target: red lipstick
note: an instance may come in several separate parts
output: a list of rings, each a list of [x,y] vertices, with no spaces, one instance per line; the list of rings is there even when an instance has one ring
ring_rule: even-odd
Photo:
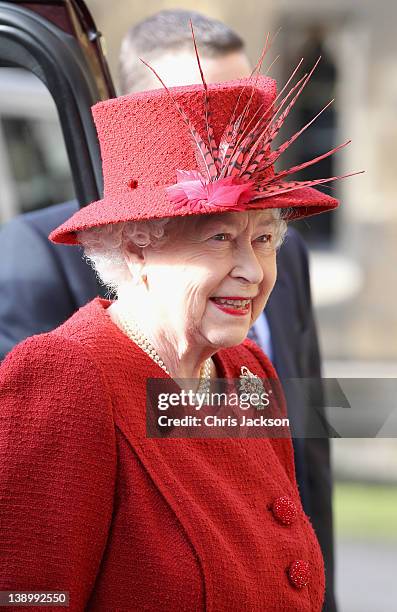
[[[236,316],[246,316],[250,312],[251,308],[251,300],[248,298],[241,298],[241,296],[237,296],[231,297],[232,296],[230,296],[220,298],[226,300],[238,300],[240,301],[249,299],[248,304],[244,307],[233,308],[233,306],[229,304],[221,303],[218,301],[214,301],[218,298],[211,298],[212,303],[220,310],[225,313]]]

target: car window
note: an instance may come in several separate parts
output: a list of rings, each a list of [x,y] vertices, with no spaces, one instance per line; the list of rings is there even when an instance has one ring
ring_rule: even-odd
[[[75,197],[74,188],[67,154],[55,104],[48,90],[36,76],[24,69],[0,68],[0,179],[2,186],[0,193],[0,224],[16,215],[68,200]]]

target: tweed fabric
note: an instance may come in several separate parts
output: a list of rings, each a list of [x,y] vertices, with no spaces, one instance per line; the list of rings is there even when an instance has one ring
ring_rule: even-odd
[[[166,91],[162,89],[131,94],[97,103],[92,109],[100,144],[104,182],[104,198],[83,208],[51,233],[50,239],[56,243],[77,244],[75,232],[95,226],[132,220],[180,216],[201,213],[182,209],[177,210],[166,194],[165,187],[175,184],[177,170],[197,170],[195,150],[189,130],[177,111]],[[251,96],[251,87],[247,86],[247,78],[220,83],[208,84],[211,107],[211,123],[217,145],[233,113],[240,95],[238,110],[242,110]],[[293,208],[289,218],[300,218],[338,207],[338,200],[311,187],[306,188],[266,198],[247,204],[247,209],[263,204],[263,208]],[[170,88],[173,98],[178,101],[200,134],[205,134],[205,116],[203,90],[201,84]],[[276,82],[271,78],[258,75],[249,108],[249,118],[262,106],[264,114],[271,106],[276,96]],[[273,177],[274,171],[273,166],[269,166],[268,174]]]
[[[2,590],[70,590],[70,611],[184,611],[321,612],[324,593],[324,568],[320,549],[311,525],[302,508],[295,479],[292,446],[290,438],[233,440],[147,439],[145,433],[145,394],[147,377],[168,377],[156,364],[115,326],[106,312],[108,302],[96,298],[55,331],[30,338],[13,350],[0,368],[1,434],[0,457],[1,527],[0,586]],[[263,378],[276,375],[265,355],[249,339],[237,347],[220,350],[214,357],[220,376],[237,378],[242,364]],[[293,524],[285,525],[275,518],[272,508],[276,499],[287,496],[297,512]],[[291,580],[291,567],[308,567],[308,584]]]

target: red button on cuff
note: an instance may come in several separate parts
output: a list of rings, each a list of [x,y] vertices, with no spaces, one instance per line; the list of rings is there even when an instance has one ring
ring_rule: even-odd
[[[309,567],[309,563],[303,560],[295,560],[290,566],[288,570],[288,576],[291,583],[295,588],[301,589],[309,583],[310,573]]]
[[[281,523],[285,525],[290,525],[296,520],[297,511],[295,503],[287,496],[281,496],[274,501],[271,507],[274,517]]]

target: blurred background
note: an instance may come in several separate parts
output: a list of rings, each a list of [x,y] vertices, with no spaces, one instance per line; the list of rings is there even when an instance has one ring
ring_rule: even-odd
[[[269,73],[282,84],[302,56],[307,68],[321,55],[322,60],[283,133],[292,133],[318,112],[329,99],[335,97],[335,102],[291,149],[283,164],[295,164],[315,156],[349,138],[353,141],[351,145],[318,167],[318,176],[336,175],[363,169],[365,174],[342,181],[326,190],[342,200],[343,204],[338,212],[296,224],[310,248],[313,298],[317,317],[326,377],[377,378],[397,378],[397,210],[396,197],[397,153],[397,54],[395,28],[397,21],[397,3],[393,0],[288,0],[247,0],[242,4],[234,0],[172,2],[147,0],[143,3],[130,0],[87,0],[87,4],[105,38],[108,59],[113,79],[117,82],[119,44],[129,25],[163,8],[190,8],[224,21],[235,29],[246,42],[249,58],[255,63],[263,46],[266,33],[279,31],[270,58],[281,55]],[[397,439],[388,438],[386,427],[373,439],[332,439],[332,454],[335,478],[334,511],[336,529],[336,583],[340,612],[391,612],[397,608]],[[64,201],[75,197],[67,157],[55,107],[45,87],[31,74],[3,68],[0,72],[0,225],[17,214]],[[373,411],[377,408],[374,396]]]

